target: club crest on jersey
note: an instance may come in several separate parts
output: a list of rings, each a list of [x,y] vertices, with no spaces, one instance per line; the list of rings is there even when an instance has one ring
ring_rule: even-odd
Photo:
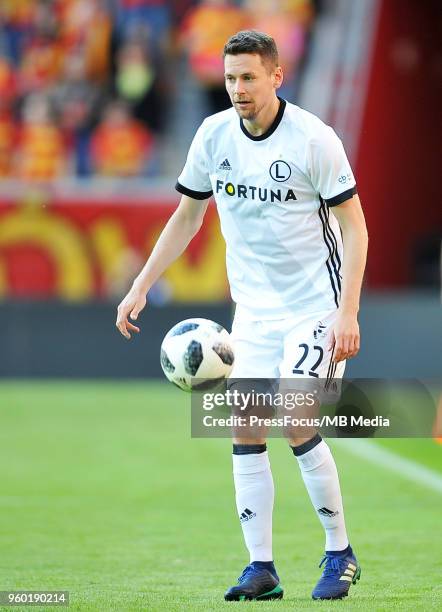
[[[318,321],[313,331],[314,340],[325,337],[327,333],[326,330],[326,326],[321,322],[323,321]]]
[[[228,195],[232,197],[235,196],[238,198],[249,199],[268,203],[296,201],[297,199],[292,189],[272,189],[240,184],[235,185],[230,182],[225,183],[225,182],[217,178],[216,185],[216,192],[217,194],[223,191]]]
[[[270,175],[272,179],[278,182],[285,182],[290,178],[291,174],[291,170],[290,165],[286,162],[282,160],[277,160],[272,163],[269,170]]]

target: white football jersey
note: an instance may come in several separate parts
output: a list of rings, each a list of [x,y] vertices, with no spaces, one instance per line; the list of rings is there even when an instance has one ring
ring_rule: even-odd
[[[176,185],[179,192],[197,199],[205,199],[214,195],[225,241],[227,270],[233,300],[254,319],[276,319],[294,315],[298,312],[314,312],[338,308],[341,288],[342,244],[339,224],[328,208],[341,204],[356,193],[355,180],[341,142],[333,130],[314,115],[281,99],[279,111],[270,128],[262,136],[251,136],[233,108],[208,117],[199,128],[190,147],[186,163]]]

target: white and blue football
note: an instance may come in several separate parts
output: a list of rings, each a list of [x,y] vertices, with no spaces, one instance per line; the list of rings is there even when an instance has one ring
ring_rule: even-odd
[[[230,375],[234,361],[234,353],[229,333],[219,323],[203,318],[192,318],[180,322],[173,326],[165,336],[161,346],[161,365],[165,375],[170,381],[185,391],[190,391],[194,389],[206,389],[215,386]]]

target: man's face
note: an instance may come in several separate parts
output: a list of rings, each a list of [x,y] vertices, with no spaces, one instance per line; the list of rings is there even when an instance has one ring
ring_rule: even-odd
[[[237,55],[227,55],[224,59],[226,88],[232,103],[241,118],[253,121],[264,107],[272,101],[275,90],[282,84],[282,71],[280,67],[271,68],[263,62],[260,55],[246,53]]]

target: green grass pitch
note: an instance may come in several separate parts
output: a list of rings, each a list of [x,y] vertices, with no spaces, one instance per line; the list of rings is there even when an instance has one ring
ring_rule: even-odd
[[[343,602],[312,602],[309,595],[321,571],[317,567],[323,549],[323,534],[303,486],[295,460],[283,440],[270,439],[269,446],[276,489],[274,521],[275,558],[286,596],[278,602],[224,603],[222,592],[236,580],[247,560],[234,503],[229,440],[194,440],[190,438],[189,397],[166,383],[5,382],[0,384],[0,590],[70,590],[71,610],[110,610],[195,611],[250,609],[288,611],[303,609],[338,610],[421,610],[442,609],[441,494],[356,457],[331,440],[339,468],[350,538],[362,566],[362,579]],[[442,473],[442,447],[431,440],[389,441],[381,444],[424,464]]]

